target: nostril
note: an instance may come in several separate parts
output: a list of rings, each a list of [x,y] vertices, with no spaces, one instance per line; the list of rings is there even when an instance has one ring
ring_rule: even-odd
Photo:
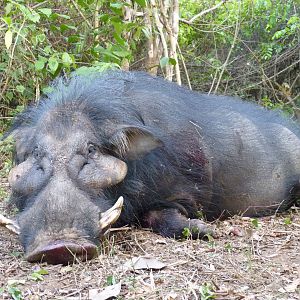
[[[37,166],[36,170],[38,171],[42,171],[43,173],[44,169],[42,166]]]
[[[46,262],[50,264],[61,264],[65,265],[69,263],[73,263],[77,261],[86,261],[91,259],[97,255],[97,246],[91,243],[87,242],[80,244],[74,242],[64,241],[56,241],[56,242],[48,244],[39,248],[28,254],[26,256],[27,261],[32,262]]]

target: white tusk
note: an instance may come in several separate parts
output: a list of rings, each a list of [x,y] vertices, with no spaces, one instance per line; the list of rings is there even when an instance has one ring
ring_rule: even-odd
[[[110,225],[112,225],[119,217],[121,213],[123,205],[124,200],[122,196],[120,197],[119,197],[117,201],[114,205],[114,206],[109,209],[103,213],[101,214],[101,218],[99,222],[100,228],[102,230]]]
[[[20,229],[18,225],[12,220],[11,220],[0,214],[0,225],[5,226],[7,229],[16,234],[19,234],[20,233]]]

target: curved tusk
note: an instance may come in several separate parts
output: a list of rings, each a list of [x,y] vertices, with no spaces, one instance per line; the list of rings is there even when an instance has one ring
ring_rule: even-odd
[[[19,234],[20,233],[20,229],[16,222],[15,222],[12,220],[11,220],[0,214],[0,225],[5,226],[7,229],[16,234]]]
[[[117,201],[114,205],[114,206],[109,209],[103,213],[101,214],[101,218],[99,222],[100,228],[102,230],[110,225],[112,225],[119,217],[121,213],[123,205],[124,200],[122,196],[120,197],[119,197]]]

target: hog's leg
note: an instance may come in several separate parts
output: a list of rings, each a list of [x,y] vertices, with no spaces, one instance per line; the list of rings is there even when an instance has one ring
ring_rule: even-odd
[[[165,237],[182,238],[185,228],[188,228],[190,232],[193,239],[201,238],[208,234],[212,235],[213,231],[212,227],[204,222],[198,219],[189,219],[185,216],[181,214],[178,210],[173,208],[158,210],[154,210],[149,212],[144,216],[143,221],[143,226],[151,228],[153,231],[158,233]]]

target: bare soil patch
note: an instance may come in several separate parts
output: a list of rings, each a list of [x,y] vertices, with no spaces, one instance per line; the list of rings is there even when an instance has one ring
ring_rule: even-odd
[[[0,299],[32,299],[93,299],[91,296],[114,282],[121,282],[121,290],[117,299],[243,299],[300,299],[300,212],[299,208],[293,208],[284,214],[258,219],[258,224],[250,219],[237,217],[216,224],[218,237],[209,241],[187,239],[182,241],[164,238],[149,231],[134,229],[127,229],[111,233],[105,238],[99,250],[99,257],[84,263],[79,262],[70,266],[39,264],[32,264],[24,261],[22,249],[17,238],[4,228],[0,228],[0,284],[1,290]],[[126,265],[133,257],[154,257],[167,266],[158,270],[145,269],[141,270],[134,270]]]

